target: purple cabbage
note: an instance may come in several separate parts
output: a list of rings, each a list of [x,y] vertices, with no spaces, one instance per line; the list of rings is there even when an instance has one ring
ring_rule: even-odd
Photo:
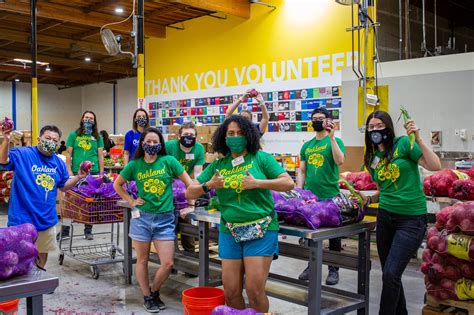
[[[235,309],[231,307],[225,305],[221,305],[216,307],[212,310],[211,315],[254,315],[258,314],[256,310],[249,308],[242,310]]]

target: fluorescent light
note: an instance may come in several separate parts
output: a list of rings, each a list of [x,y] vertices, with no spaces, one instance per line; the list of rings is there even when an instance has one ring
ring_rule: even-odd
[[[85,62],[90,62],[91,60],[91,58],[90,57],[86,57],[84,58]]]
[[[27,59],[23,59],[15,58],[14,61],[24,64],[30,64],[34,63],[32,61]],[[50,64],[46,62],[36,61],[37,65],[44,66],[48,65]]]
[[[16,78],[18,79],[15,79],[15,82],[20,82],[20,79]]]
[[[119,7],[115,8],[115,13],[116,13],[120,14],[124,12],[124,9],[122,7]]]

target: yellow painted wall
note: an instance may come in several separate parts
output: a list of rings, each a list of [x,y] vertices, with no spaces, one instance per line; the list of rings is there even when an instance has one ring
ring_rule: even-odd
[[[351,38],[346,29],[351,23],[350,8],[336,4],[333,0],[266,0],[277,7],[276,11],[258,4],[251,4],[251,18],[247,20],[231,16],[226,21],[204,16],[184,23],[185,30],[181,31],[167,28],[167,39],[150,38],[146,40],[145,72],[146,78],[145,92],[148,101],[167,100],[242,92],[247,87],[255,87],[263,91],[272,90],[337,85],[341,85],[340,72],[341,68],[349,65],[351,61]]]

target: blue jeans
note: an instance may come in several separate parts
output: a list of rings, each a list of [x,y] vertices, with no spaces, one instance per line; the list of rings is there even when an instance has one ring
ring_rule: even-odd
[[[425,215],[410,216],[394,214],[379,208],[377,216],[377,226],[376,230],[377,248],[383,272],[383,284],[380,305],[379,315],[400,315],[407,314],[406,303],[402,282],[402,275],[411,258],[415,255],[420,246],[426,231],[427,220]]]

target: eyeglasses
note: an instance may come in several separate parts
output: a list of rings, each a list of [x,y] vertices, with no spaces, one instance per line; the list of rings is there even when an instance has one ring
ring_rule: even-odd
[[[367,129],[369,130],[367,131],[382,130],[386,128],[386,125],[382,123],[378,124],[369,124]]]

